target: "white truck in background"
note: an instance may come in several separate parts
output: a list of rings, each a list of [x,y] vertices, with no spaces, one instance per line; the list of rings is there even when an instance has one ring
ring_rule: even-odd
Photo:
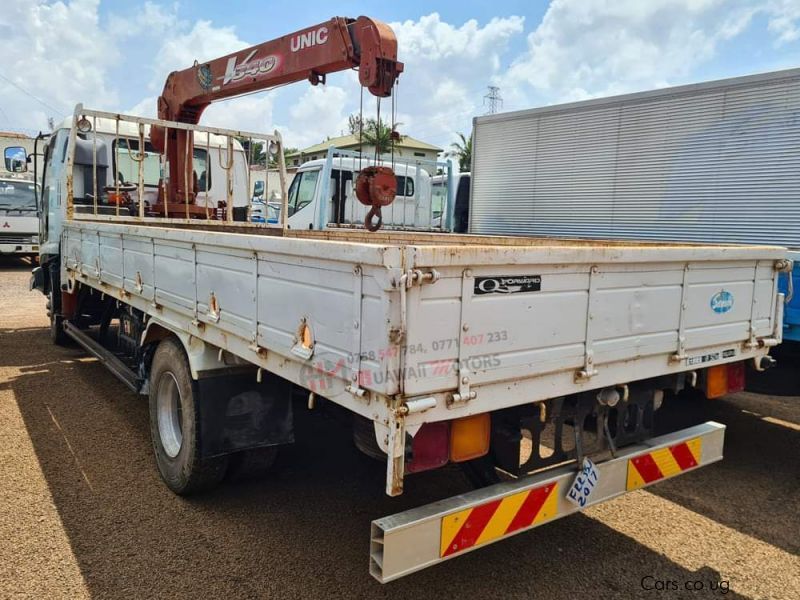
[[[30,257],[38,257],[39,231],[39,221],[36,209],[36,183],[33,178],[33,174],[29,172],[29,159],[34,151],[34,139],[21,134],[0,131],[0,149],[3,159],[0,175],[0,255],[10,255]]]
[[[356,152],[330,147],[326,158],[306,162],[299,167],[288,189],[288,227],[294,229],[321,229],[329,226],[340,227],[362,227],[369,208],[357,200],[354,188],[354,183],[359,172],[370,166],[393,166],[397,189],[395,200],[383,210],[383,227],[387,229],[406,230],[435,230],[441,227],[432,199],[432,178],[430,174],[438,169],[449,170],[450,163],[418,159],[392,159],[384,157],[378,160],[373,157],[363,156]]]

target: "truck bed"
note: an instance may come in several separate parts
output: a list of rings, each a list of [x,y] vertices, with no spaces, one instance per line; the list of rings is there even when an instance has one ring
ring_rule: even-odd
[[[501,408],[596,388],[763,355],[780,339],[782,307],[777,298],[777,268],[786,254],[780,247],[543,239],[394,232],[326,231],[286,231],[240,226],[127,224],[74,220],[65,227],[62,281],[77,281],[127,302],[169,328],[180,330],[308,388],[376,421],[385,413],[381,406],[416,397],[434,398],[436,407],[408,420],[430,421]],[[295,351],[303,324],[310,326],[313,337],[313,356],[306,358]]]

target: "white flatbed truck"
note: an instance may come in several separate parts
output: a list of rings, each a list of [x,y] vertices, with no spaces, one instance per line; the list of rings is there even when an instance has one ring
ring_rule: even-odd
[[[191,493],[219,483],[228,470],[266,470],[280,444],[292,442],[292,388],[301,388],[355,415],[358,447],[386,461],[386,494],[401,494],[407,474],[462,461],[486,487],[372,522],[370,572],[383,583],[649,484],[721,460],[725,427],[711,422],[656,438],[653,424],[666,392],[694,385],[713,397],[743,387],[745,363],[760,371],[770,365],[769,349],[781,342],[783,301],[777,287],[778,272],[791,268],[781,247],[564,240],[386,230],[373,233],[351,228],[289,229],[284,215],[278,225],[234,221],[230,210],[225,218],[167,218],[138,211],[149,194],[142,175],[125,211],[121,213],[113,148],[153,125],[191,131],[211,168],[208,192],[249,196],[250,187],[224,153],[241,151],[230,141],[255,134],[90,111],[78,105],[73,119],[53,134],[45,153],[44,196],[39,199],[44,237],[32,284],[49,295],[52,339],[60,344],[70,337],[100,359],[133,391],[149,396],[154,453],[163,480],[177,494]],[[280,135],[259,136],[281,149]]]

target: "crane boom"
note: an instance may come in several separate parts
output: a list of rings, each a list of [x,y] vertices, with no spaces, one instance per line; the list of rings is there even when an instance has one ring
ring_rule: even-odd
[[[306,79],[312,84],[324,83],[327,74],[352,68],[358,68],[360,84],[377,97],[388,97],[404,65],[397,60],[397,40],[389,25],[361,15],[356,19],[335,17],[326,22],[251,47],[183,70],[170,73],[158,102],[158,115],[160,119],[196,124],[207,106],[213,102]],[[170,166],[170,176],[166,191],[170,199],[182,199],[185,194],[194,197],[193,182],[186,180],[186,160],[192,156],[193,141],[186,131],[153,127],[150,140],[158,151],[164,153]]]

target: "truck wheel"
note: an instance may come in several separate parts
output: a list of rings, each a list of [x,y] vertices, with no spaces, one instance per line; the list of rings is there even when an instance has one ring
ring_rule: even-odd
[[[63,325],[64,320],[63,317],[57,314],[54,308],[53,292],[51,291],[48,296],[47,306],[47,310],[50,321],[50,334],[51,342],[58,346],[68,346],[70,339],[64,330]]]
[[[254,480],[262,478],[270,471],[278,455],[278,446],[269,446],[241,451],[231,455],[228,471],[228,476],[231,481],[243,481]]]
[[[167,338],[160,343],[154,355],[151,370],[149,404],[151,434],[157,465],[163,480],[172,491],[179,495],[186,495],[210,489],[217,485],[224,477],[228,463],[228,456],[217,457],[201,460],[199,453],[199,442],[198,437],[200,426],[197,407],[197,397],[186,357],[180,342],[173,338]]]

